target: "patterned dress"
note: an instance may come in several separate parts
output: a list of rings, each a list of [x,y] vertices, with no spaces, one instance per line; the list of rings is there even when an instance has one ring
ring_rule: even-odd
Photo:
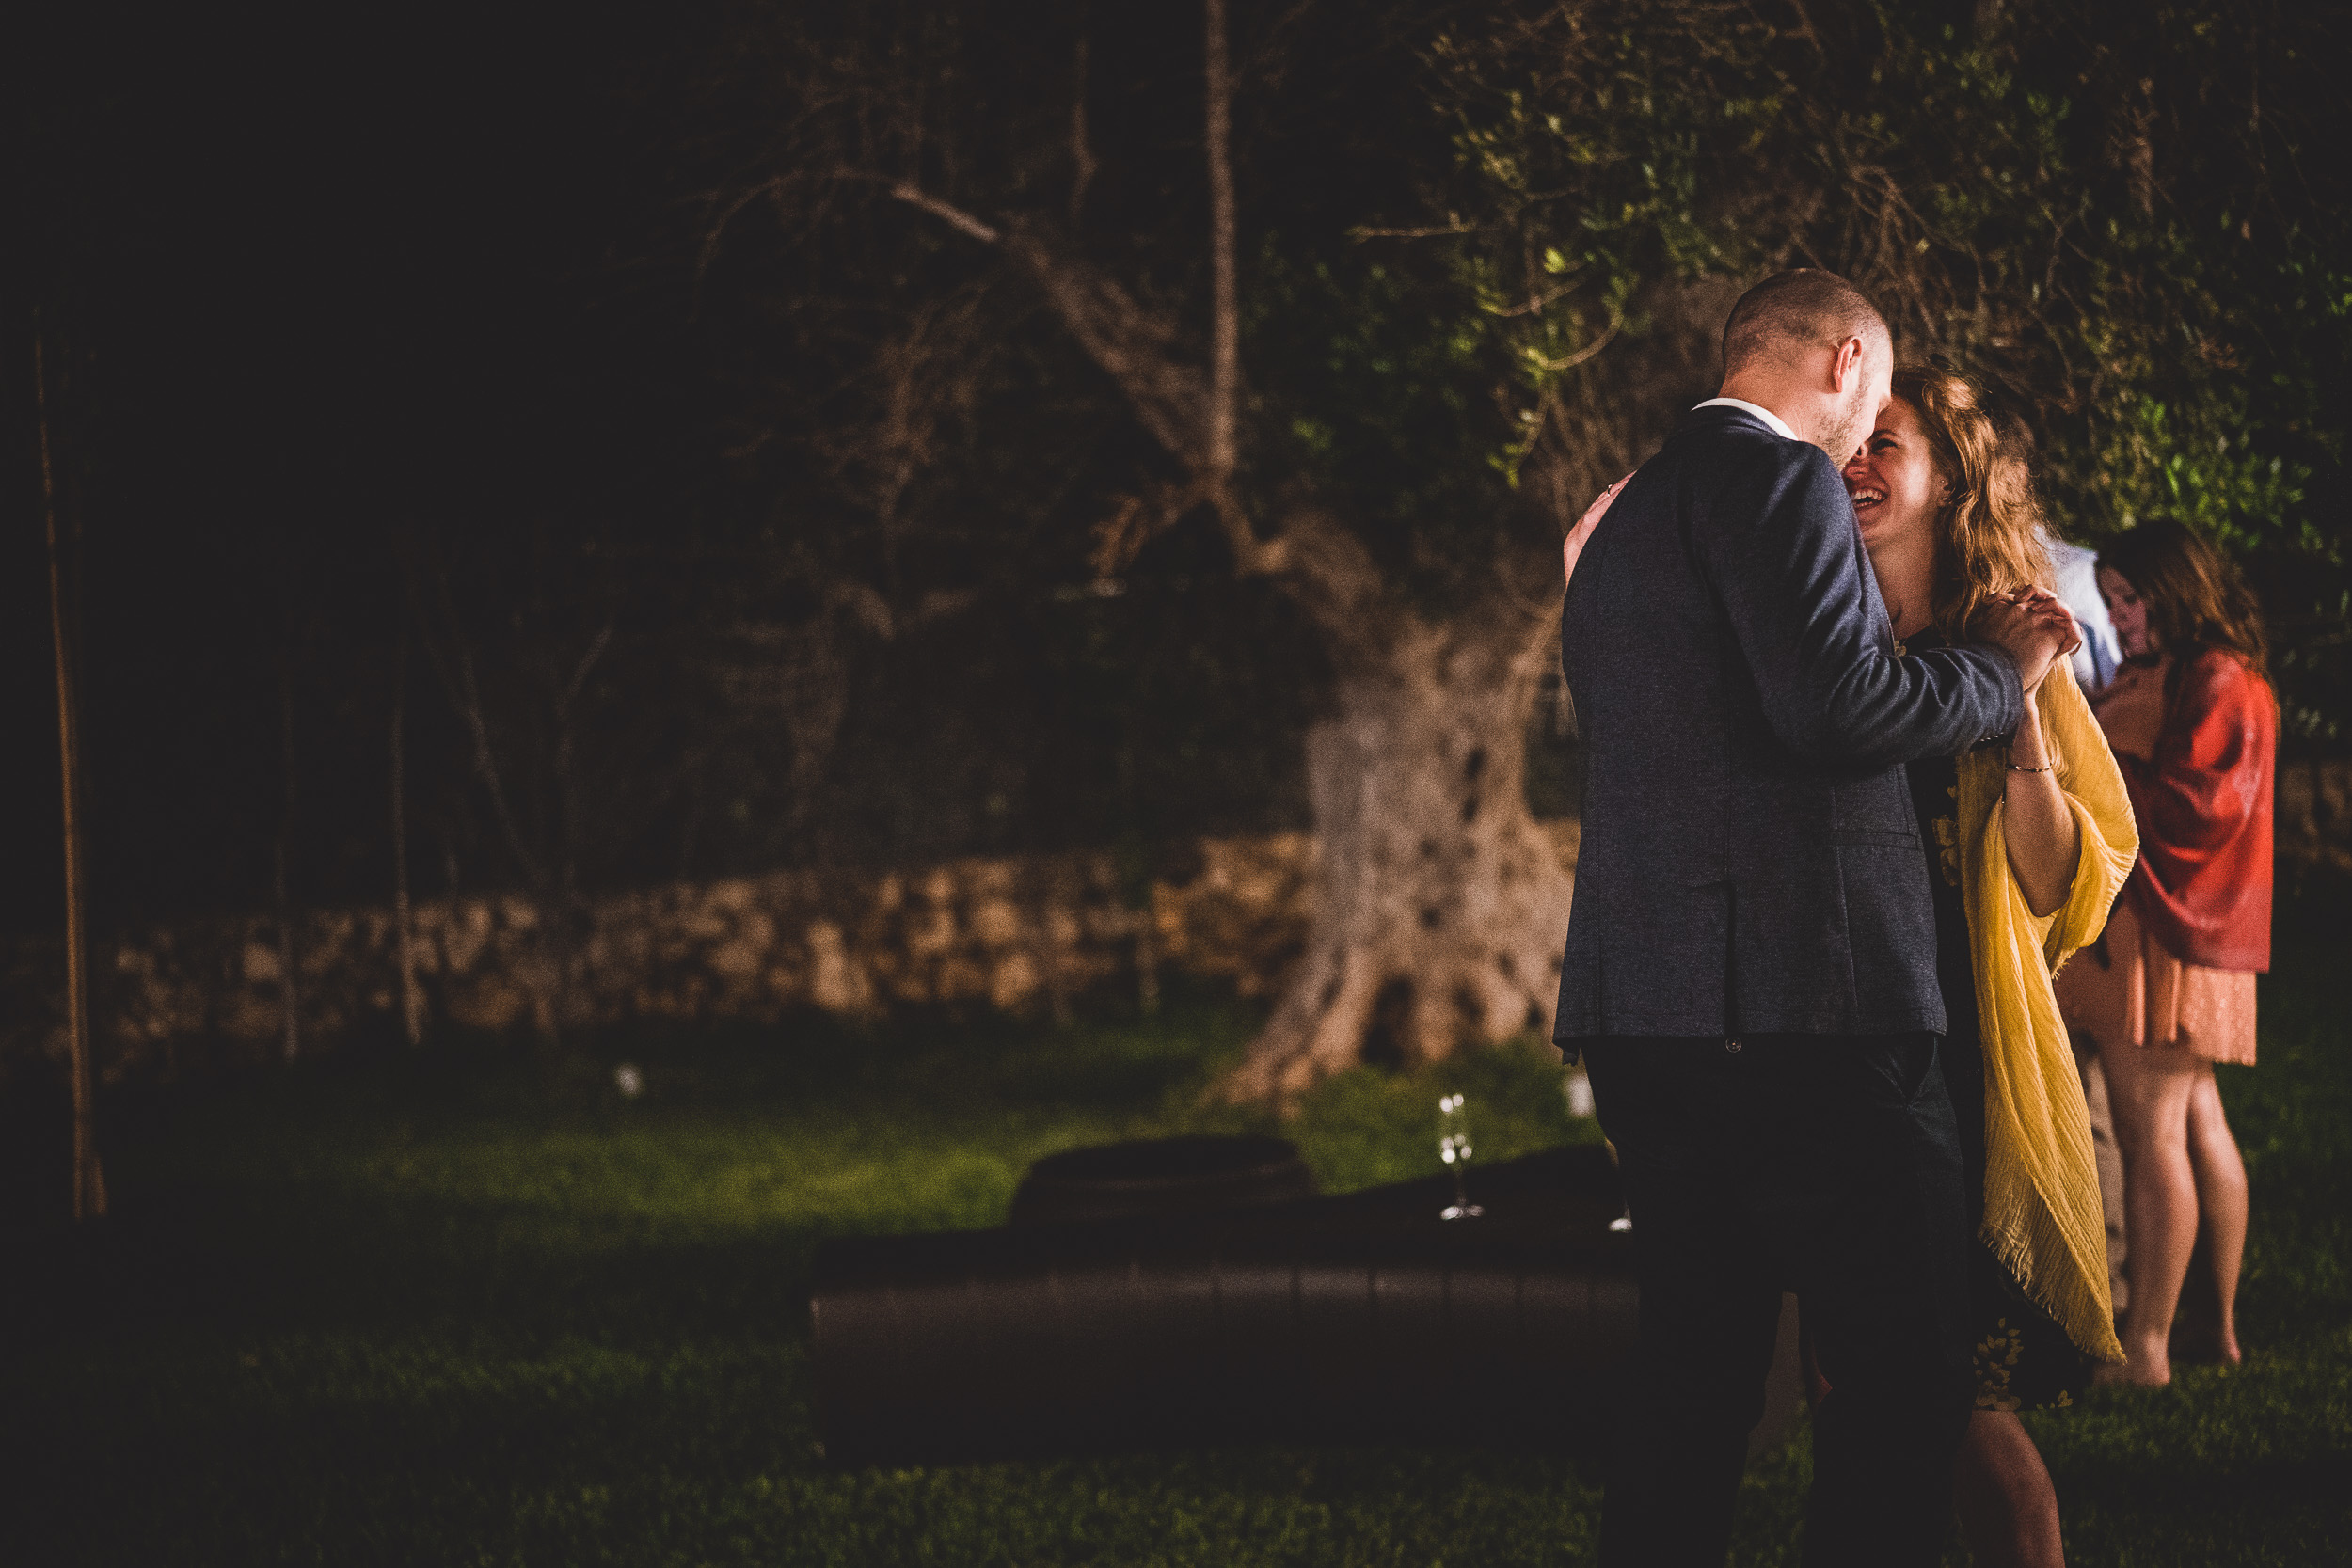
[[[1936,924],[1938,974],[1949,1022],[1939,1054],[1960,1129],[1971,1231],[1969,1281],[1976,1403],[1980,1409],[2020,1411],[2067,1406],[2089,1383],[2096,1361],[2075,1346],[2055,1320],[2035,1303],[1974,1232],[1982,1216],[1985,1160],[1984,1082],[1979,1015],[1962,890],[1956,763],[1946,757],[1909,764],[1909,780],[1932,894]],[[1931,631],[1909,640],[1911,649],[1941,644]]]

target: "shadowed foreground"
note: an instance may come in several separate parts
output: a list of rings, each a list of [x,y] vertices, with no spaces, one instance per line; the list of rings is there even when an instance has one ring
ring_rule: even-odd
[[[1054,1031],[993,1023],[854,1035],[818,1025],[738,1037],[604,1039],[597,1049],[644,1067],[647,1093],[625,1102],[594,1079],[551,1099],[493,1052],[330,1066],[110,1105],[108,1167],[118,1216],[92,1235],[10,1231],[0,1386],[10,1562],[1201,1563],[1579,1563],[1592,1560],[1598,1478],[1570,1461],[1502,1452],[1256,1450],[883,1472],[829,1470],[815,1444],[806,1358],[808,1262],[822,1235],[997,1224],[1029,1159],[1077,1143],[1181,1130],[1248,1130],[1252,1113],[1199,1109],[1200,1087],[1238,1055],[1257,1020],[1239,1008],[1195,1000],[1152,1022]],[[2339,889],[2281,906],[2280,974],[2265,984],[2263,1066],[2223,1076],[2256,1191],[2242,1316],[2250,1359],[2238,1372],[2192,1368],[2167,1392],[2096,1393],[2085,1409],[2033,1420],[2058,1480],[2076,1563],[2313,1563],[2352,1550],[2340,1495],[2352,1467],[2352,1010],[2345,1007],[2346,899]],[[1436,1170],[1433,1101],[1442,1087],[1470,1095],[1483,1162],[1598,1132],[1566,1117],[1549,1051],[1531,1044],[1408,1078],[1354,1072],[1318,1089],[1290,1131],[1330,1192]],[[1809,1462],[1804,1436],[1746,1485],[1736,1561],[1788,1563]],[[6,1108],[12,1167],[39,1146],[23,1101]]]

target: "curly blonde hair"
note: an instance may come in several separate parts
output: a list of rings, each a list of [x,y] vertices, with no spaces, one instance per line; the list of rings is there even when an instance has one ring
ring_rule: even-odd
[[[1935,519],[1937,542],[1931,590],[1932,622],[1949,642],[1964,641],[1969,623],[1988,603],[2026,586],[2049,587],[2053,575],[2042,540],[2042,515],[2020,437],[2006,434],[1971,382],[1957,373],[1922,364],[1899,368],[1892,377],[1892,392],[1915,412],[1948,495]]]

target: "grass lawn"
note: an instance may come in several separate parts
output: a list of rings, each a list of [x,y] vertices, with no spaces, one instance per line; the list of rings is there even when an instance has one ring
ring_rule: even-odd
[[[804,1309],[813,1247],[827,1234],[994,1224],[1028,1160],[1072,1144],[1184,1129],[1246,1129],[1248,1114],[1200,1108],[1199,1085],[1248,1037],[1247,1011],[1197,999],[1152,1020],[1056,1030],[998,1023],[596,1040],[603,1060],[640,1063],[648,1091],[628,1102],[589,1078],[557,1094],[483,1042],[420,1059],[349,1061],[109,1103],[109,1177],[117,1215],[87,1236],[14,1221],[0,1283],[0,1564],[331,1563],[1563,1564],[1591,1561],[1598,1486],[1570,1460],[1503,1452],[1251,1450],[882,1472],[829,1469],[815,1444]],[[2352,905],[2340,887],[2282,903],[2280,973],[2263,989],[2263,1064],[2223,1079],[2254,1181],[2255,1225],[2242,1300],[2247,1366],[2190,1370],[2168,1391],[2097,1392],[2083,1409],[2037,1418],[2078,1564],[2312,1564],[2352,1552]],[[1326,1086],[1291,1128],[1328,1191],[1434,1171],[1434,1098],[1459,1087],[1481,1118],[1482,1160],[1598,1133],[1567,1117],[1550,1053],[1532,1044],[1405,1079],[1361,1072]],[[1745,1484],[1736,1562],[1790,1564],[1809,1460],[1804,1437]]]

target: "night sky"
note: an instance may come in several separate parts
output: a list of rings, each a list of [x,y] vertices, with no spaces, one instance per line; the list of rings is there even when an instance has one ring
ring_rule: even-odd
[[[0,705],[9,828],[0,838],[0,933],[56,932],[60,906],[56,712],[35,445],[31,322],[45,321],[67,523],[80,526],[91,919],[99,932],[194,912],[266,908],[281,800],[279,675],[289,669],[297,708],[297,903],[380,902],[389,892],[385,721],[405,584],[395,540],[422,531],[469,546],[468,571],[594,537],[627,537],[643,556],[777,502],[719,471],[745,391],[721,383],[788,336],[717,344],[764,306],[743,287],[724,327],[698,319],[691,260],[703,189],[739,171],[687,127],[767,123],[758,90],[697,106],[696,75],[741,50],[759,8],[602,4],[238,9],[55,4],[21,20],[0,59],[13,206],[0,229]],[[894,645],[893,700],[853,714],[845,740],[868,773],[827,780],[829,800],[876,800],[873,777],[917,784],[871,811],[850,852],[1009,852],[1064,832],[1073,841],[1237,830],[1197,798],[1302,810],[1294,759],[1314,667],[1291,616],[1262,586],[1236,589],[1215,559],[1158,572],[1161,599],[1068,607],[1054,594],[1086,574],[1082,520],[984,612]],[[1089,201],[1136,230],[1191,222],[1190,79],[1163,71],[1178,13],[1098,13],[1102,40],[1096,136],[1152,154],[1108,158]],[[1068,476],[1070,518],[1137,483],[1133,421],[1095,407],[1100,429],[1024,459]],[[470,786],[450,705],[418,658],[409,671],[418,813]],[[1320,171],[1374,165],[1271,139],[1263,187],[1304,168],[1335,212],[1369,203]],[[692,825],[662,822],[672,848],[607,863],[612,877],[685,876]],[[713,815],[775,805],[769,776],[712,785]],[[721,266],[773,266],[799,237],[771,231]],[[1121,802],[1104,781],[1169,782],[1173,807]],[[951,823],[1003,797],[1037,831]],[[488,851],[466,866],[474,886],[513,881]],[[1061,365],[1071,346],[1042,331],[1022,352]],[[1051,688],[1018,727],[1007,697]],[[526,596],[501,583],[477,596],[493,610]],[[1177,530],[1160,549],[1200,549],[1205,534]],[[703,613],[685,591],[663,601],[673,618]],[[1210,790],[1211,756],[1244,759]],[[743,870],[775,845],[731,848]],[[972,553],[998,547],[982,518]]]
[[[277,659],[292,616],[298,645],[389,643],[400,588],[387,540],[404,520],[473,531],[573,525],[660,494],[675,454],[657,450],[660,342],[630,331],[628,245],[648,215],[635,190],[662,156],[630,87],[669,41],[660,8],[341,7],[229,11],[74,4],[21,19],[10,66],[21,223],[10,222],[4,388],[9,523],[0,543],[6,643],[0,650],[11,822],[0,853],[0,920],[14,930],[51,925],[58,897],[55,708],[34,444],[30,320],[38,308],[50,325],[56,440],[86,532],[85,644],[94,913],[100,923],[249,901],[266,886],[265,842],[278,807]],[[304,770],[325,789],[366,759],[310,756]]]

